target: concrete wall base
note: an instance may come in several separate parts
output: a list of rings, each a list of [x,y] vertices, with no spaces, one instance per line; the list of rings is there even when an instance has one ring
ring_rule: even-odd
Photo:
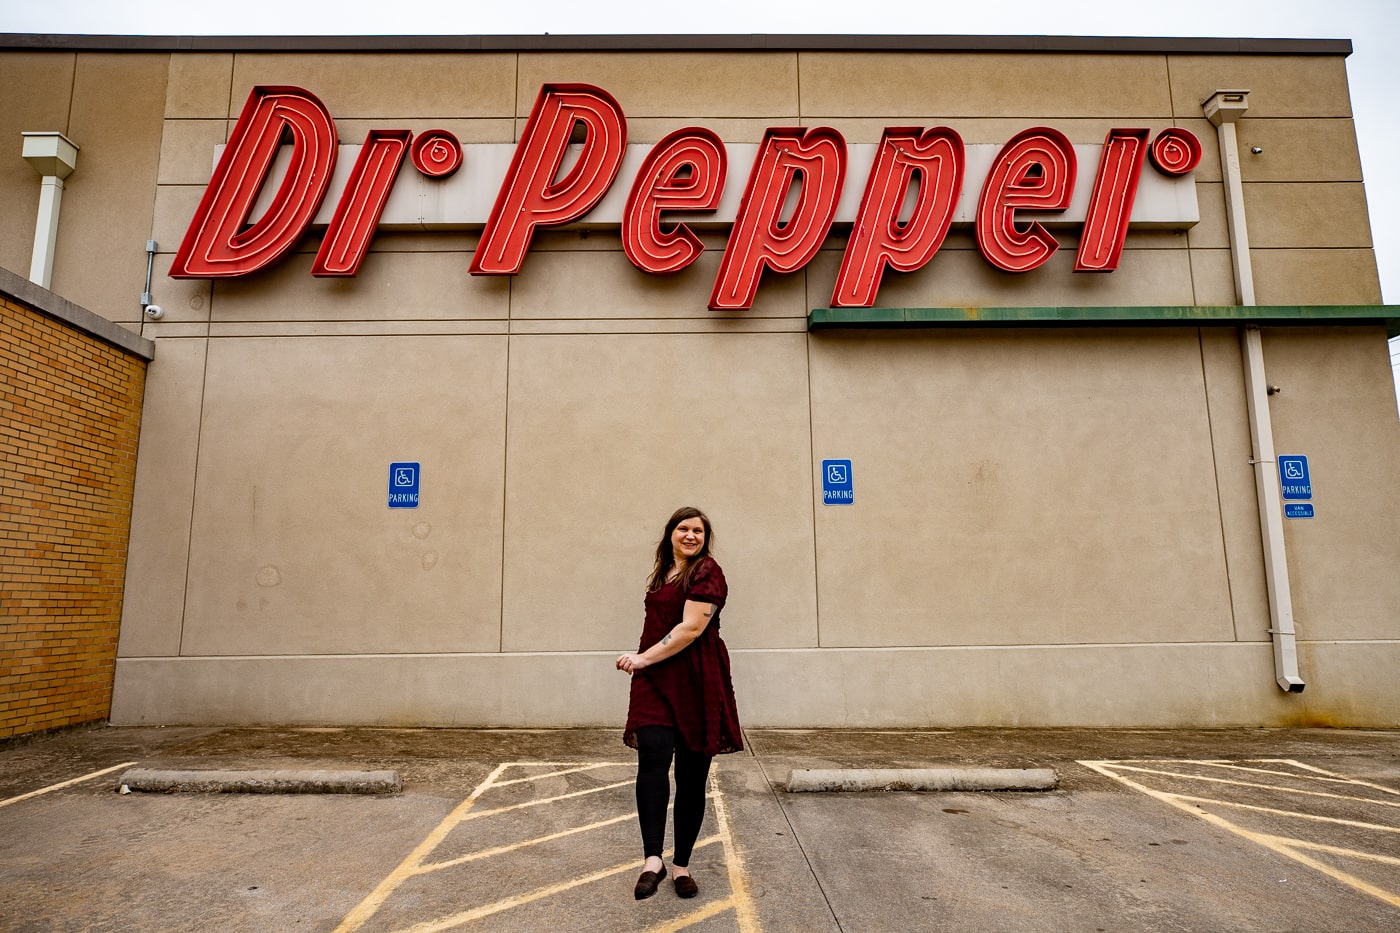
[[[1275,683],[1269,642],[941,648],[734,650],[735,687],[743,723],[754,728],[1101,727],[1206,727],[1277,726],[1400,727],[1400,700],[1393,688],[1394,671],[1400,670],[1400,641],[1299,642],[1306,691],[1285,695]],[[613,652],[425,655],[121,658],[117,662],[112,724],[308,724],[488,727],[620,726],[626,716],[627,678],[612,668]]]

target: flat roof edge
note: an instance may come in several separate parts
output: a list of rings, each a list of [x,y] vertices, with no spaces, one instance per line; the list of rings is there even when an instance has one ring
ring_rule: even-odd
[[[50,291],[7,269],[0,267],[0,293],[51,318],[61,321],[99,340],[147,361],[154,359],[155,351],[154,342],[130,331],[113,322]]]
[[[921,35],[788,35],[780,34],[614,35],[546,35],[232,36],[138,36],[99,34],[46,34],[0,33],[0,49],[71,51],[190,52],[231,51],[451,52],[608,51],[952,51],[997,52],[1229,54],[1241,55],[1350,55],[1353,50],[1350,38],[1267,38]]]

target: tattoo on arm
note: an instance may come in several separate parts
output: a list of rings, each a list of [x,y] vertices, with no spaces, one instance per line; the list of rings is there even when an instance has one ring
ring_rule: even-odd
[[[713,614],[714,610],[712,606],[711,607],[704,609],[702,613],[705,619],[709,619]]]
[[[672,634],[668,633],[661,639],[660,643],[663,645],[669,645],[671,639],[671,635]]]

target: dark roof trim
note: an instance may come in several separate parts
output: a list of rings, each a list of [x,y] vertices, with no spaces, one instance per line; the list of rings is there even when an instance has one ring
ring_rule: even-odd
[[[378,52],[685,51],[932,51],[1274,55],[1351,55],[1350,39],[1019,36],[920,35],[776,35],[772,34],[640,35],[335,36],[139,36],[0,33],[0,49],[74,51],[189,52]]]
[[[0,268],[0,293],[17,302],[128,353],[149,361],[154,358],[155,346],[153,341],[138,335],[91,311],[75,304],[7,269]]]
[[[1385,325],[1389,337],[1400,336],[1400,306],[1392,305],[1303,306],[1172,306],[1060,307],[813,308],[808,315],[808,331],[842,328],[886,328],[996,326],[1077,326],[1110,325],[1185,326]]]

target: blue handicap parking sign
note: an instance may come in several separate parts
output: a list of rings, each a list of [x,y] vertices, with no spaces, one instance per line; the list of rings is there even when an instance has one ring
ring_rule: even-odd
[[[853,504],[853,485],[851,459],[829,459],[822,461],[823,487],[823,500],[826,505]]]
[[[421,462],[397,462],[390,464],[388,486],[388,508],[415,508],[419,507],[421,474]]]
[[[1290,519],[1311,519],[1315,516],[1313,503],[1286,503],[1284,506],[1284,517]]]
[[[1300,455],[1280,455],[1277,459],[1283,500],[1307,500],[1313,498],[1307,457]]]

